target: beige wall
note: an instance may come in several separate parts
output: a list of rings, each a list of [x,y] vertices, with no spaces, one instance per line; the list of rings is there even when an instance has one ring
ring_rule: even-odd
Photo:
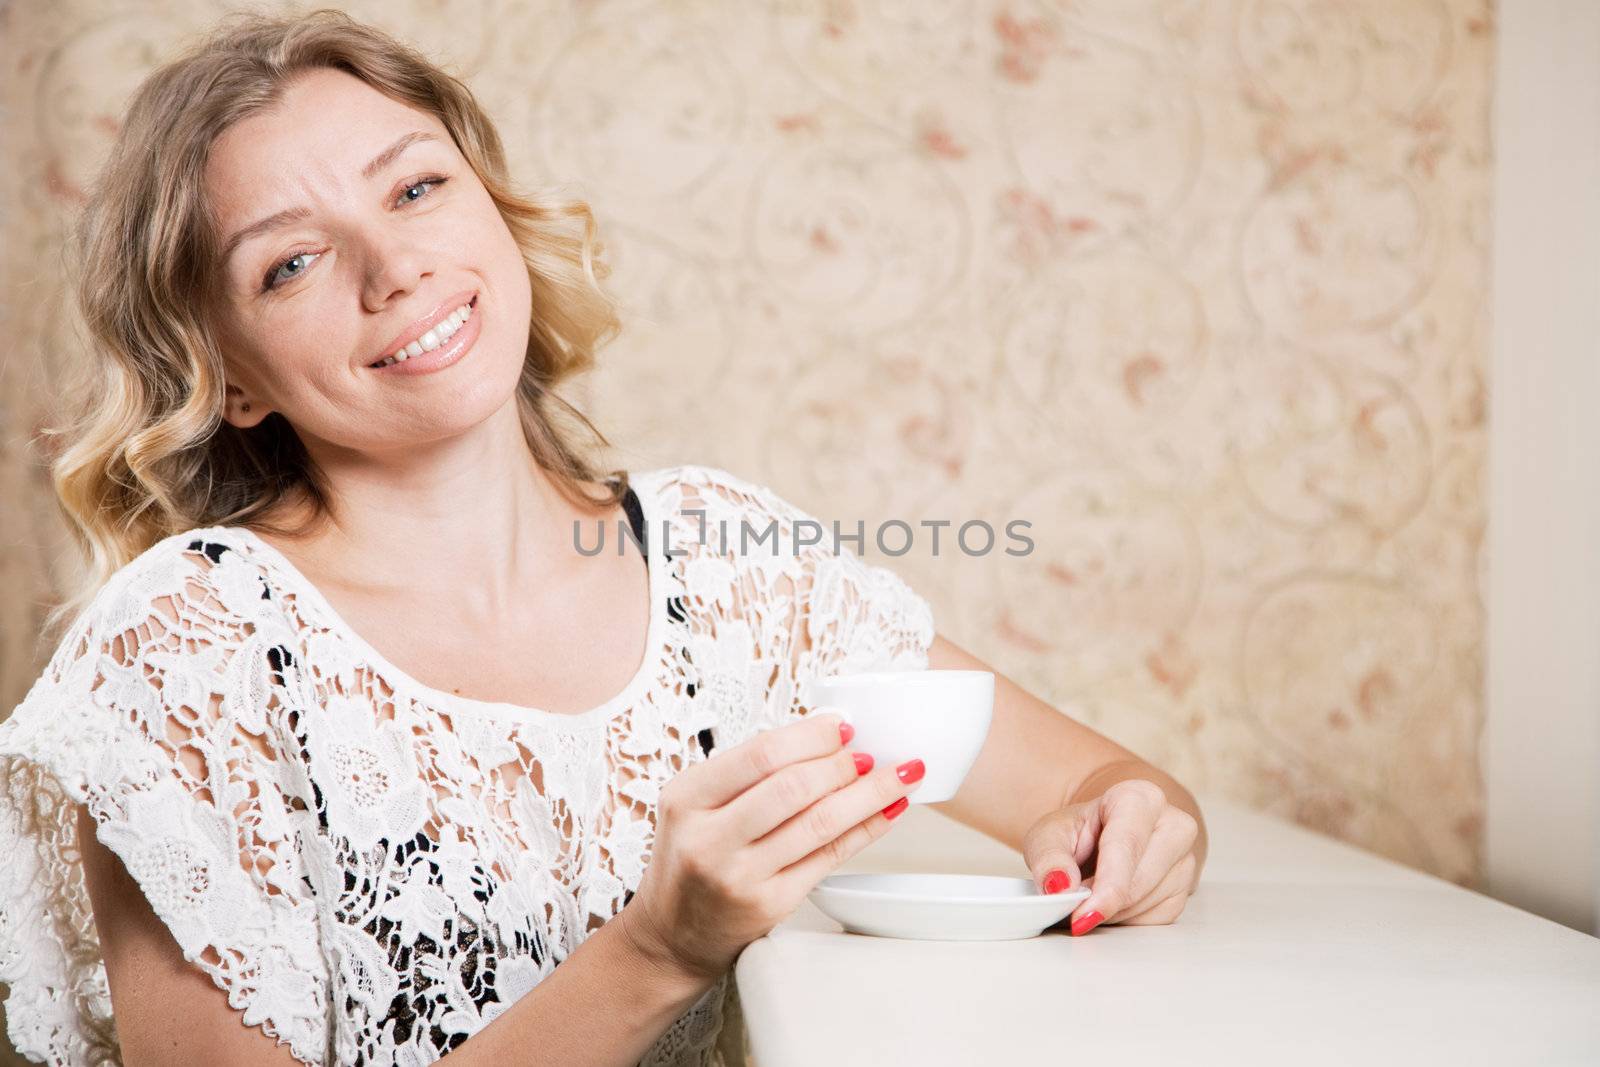
[[[831,518],[1031,520],[1038,550],[1024,559],[914,551],[889,563],[932,599],[942,630],[1060,706],[1200,787],[1219,791],[1468,885],[1483,881],[1483,564],[1492,20],[1486,0],[1130,0],[915,2],[401,3],[347,5],[424,45],[467,76],[496,116],[526,181],[570,183],[598,208],[633,322],[596,377],[574,389],[636,467],[684,460],[724,466]],[[135,83],[184,33],[204,26],[225,5],[194,0],[16,0],[3,14],[5,369],[0,460],[0,692],[9,708],[39,667],[35,620],[56,583],[63,540],[27,439],[41,414],[43,381],[73,339],[55,250]]]
[[[1488,887],[1497,897],[1600,935],[1600,472],[1595,463],[1600,451],[1600,320],[1600,6],[1586,0],[1524,0],[1505,6],[1500,18],[1495,134],[1499,157],[1495,201],[1491,520],[1487,691],[1489,712],[1484,749],[1488,804],[1486,859]]]

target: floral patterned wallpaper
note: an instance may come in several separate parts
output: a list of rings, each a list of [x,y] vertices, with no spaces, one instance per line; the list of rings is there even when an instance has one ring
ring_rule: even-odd
[[[1204,790],[1238,799],[1468,885],[1480,878],[1486,313],[1492,17],[1487,0],[675,0],[405,0],[344,6],[420,45],[468,79],[498,120],[525,183],[566,185],[598,210],[629,328],[572,394],[619,445],[614,461],[634,468],[686,461],[724,466],[849,529],[866,522],[866,559],[892,567],[931,599],[940,630],[1060,707]],[[9,709],[42,665],[37,618],[65,573],[65,545],[32,437],[53,365],[75,341],[56,249],[141,75],[227,6],[201,0],[17,0],[2,8],[4,353],[0,456],[0,676]],[[971,519],[1031,522],[1032,553],[969,555],[953,547],[954,528]],[[870,531],[886,520],[949,522],[937,557],[924,535],[901,557],[880,553]]]

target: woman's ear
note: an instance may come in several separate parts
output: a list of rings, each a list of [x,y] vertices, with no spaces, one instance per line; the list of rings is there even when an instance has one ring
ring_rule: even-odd
[[[235,385],[225,383],[225,401],[223,419],[239,429],[249,429],[259,424],[272,410],[257,398],[253,398]]]

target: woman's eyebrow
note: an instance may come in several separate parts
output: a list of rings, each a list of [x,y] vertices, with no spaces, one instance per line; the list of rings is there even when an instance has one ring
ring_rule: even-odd
[[[284,210],[250,224],[236,232],[224,243],[221,258],[222,263],[226,264],[241,244],[311,214],[308,208],[300,207]],[[439,141],[438,135],[425,131],[413,131],[402,136],[382,151],[363,167],[361,173],[363,179],[368,180],[391,163],[412,144],[424,141]]]

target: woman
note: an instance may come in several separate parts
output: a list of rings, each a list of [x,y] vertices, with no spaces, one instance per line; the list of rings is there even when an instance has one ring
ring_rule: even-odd
[[[589,210],[512,193],[498,136],[465,87],[391,39],[332,11],[296,19],[238,18],[140,88],[86,216],[81,305],[98,345],[97,382],[54,467],[56,489],[96,568],[44,673],[0,731],[0,845],[12,859],[0,919],[0,960],[12,1038],[25,1055],[50,1063],[682,1063],[738,1062],[741,1049],[729,969],[743,947],[782,920],[825,875],[887,831],[920,777],[920,763],[874,768],[833,715],[810,715],[799,694],[808,679],[866,666],[984,667],[934,632],[928,604],[889,571],[817,546],[781,554],[730,552],[695,535],[724,521],[790,532],[806,515],[769,491],[711,467],[597,473],[552,388],[584,368],[617,326]],[[1020,849],[1043,892],[1092,885],[1071,925],[1173,922],[1197,880],[1206,844],[1194,798],[1169,776],[999,678],[992,735],[957,798],[935,807]],[[574,525],[627,520],[647,552],[572,552]]]

